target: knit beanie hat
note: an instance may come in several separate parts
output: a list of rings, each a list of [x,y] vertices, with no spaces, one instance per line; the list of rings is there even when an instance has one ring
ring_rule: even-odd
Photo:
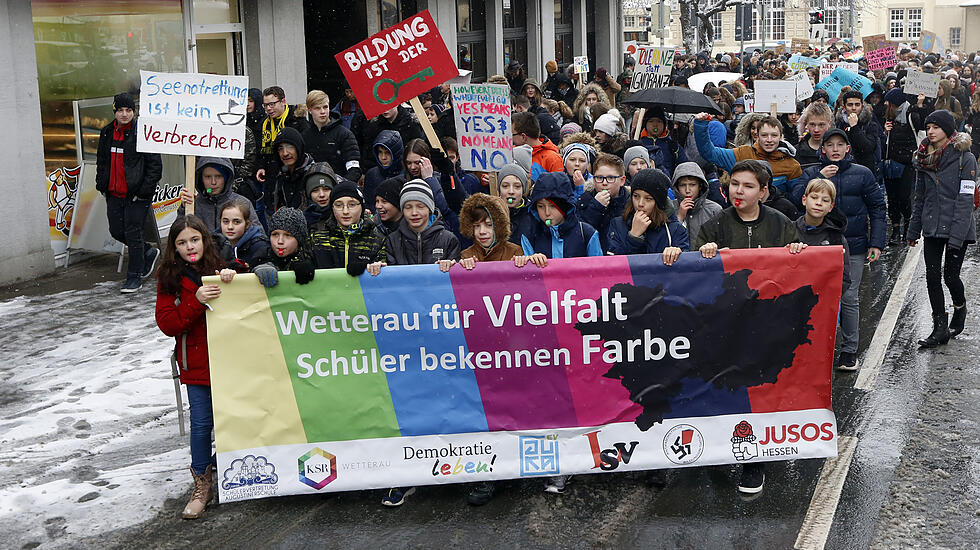
[[[610,136],[615,136],[619,131],[619,119],[614,114],[607,112],[599,117],[594,124],[594,129],[602,132]]]
[[[513,155],[514,163],[525,169],[525,173],[530,173],[532,168],[533,160],[532,162],[533,148],[529,145],[521,145],[513,148]]]
[[[545,66],[546,70],[549,74],[556,73],[558,70],[558,66],[555,60],[549,60],[546,64]]]
[[[114,112],[122,108],[129,108],[135,111],[136,105],[133,96],[127,92],[123,92],[114,96],[112,108]]]
[[[272,216],[269,222],[269,233],[279,230],[283,230],[294,236],[301,245],[305,244],[309,238],[306,218],[301,210],[289,207],[283,207],[276,211]]]
[[[670,188],[671,184],[670,178],[658,169],[650,168],[639,171],[632,179],[630,183],[631,191],[634,193],[639,190],[649,193],[654,199],[658,208],[664,210],[667,206],[668,189]]]
[[[595,162],[596,156],[595,148],[589,145],[582,143],[571,143],[565,147],[565,148],[562,152],[562,159],[564,164],[567,160],[568,156],[575,151],[579,151],[585,154],[587,160],[590,165]]]
[[[307,197],[309,197],[315,188],[324,187],[332,191],[339,182],[337,177],[328,163],[324,162],[313,163],[304,178],[304,184]]]
[[[624,154],[624,163],[628,170],[628,168],[631,162],[637,158],[641,158],[646,161],[648,167],[652,167],[648,150],[643,146],[634,146],[627,149]]]
[[[385,179],[378,187],[376,192],[376,196],[397,207],[400,205],[400,195],[404,182],[399,177]]]
[[[902,89],[897,87],[891,89],[886,92],[884,96],[884,100],[893,105],[898,106],[905,102],[905,95]]]
[[[953,115],[947,110],[938,110],[932,112],[926,117],[925,122],[926,126],[931,123],[940,127],[949,139],[956,131],[956,125]]]
[[[499,191],[499,187],[504,178],[508,176],[515,176],[520,180],[523,187],[523,193],[526,195],[529,189],[527,172],[519,165],[515,163],[508,163],[501,168],[498,173],[497,178],[498,191]]]
[[[428,183],[421,179],[414,179],[407,182],[402,188],[400,196],[399,208],[403,210],[406,202],[414,200],[421,202],[427,206],[430,210],[430,214],[435,214],[437,211],[435,206],[433,193]]]
[[[345,197],[352,197],[359,201],[362,206],[364,205],[365,201],[364,196],[357,184],[349,181],[343,181],[336,186],[332,191],[330,195],[330,207],[332,208],[335,201],[340,198]]]
[[[576,133],[582,132],[582,127],[578,124],[574,122],[569,122],[560,127],[560,137],[564,138],[566,136],[571,134]]]

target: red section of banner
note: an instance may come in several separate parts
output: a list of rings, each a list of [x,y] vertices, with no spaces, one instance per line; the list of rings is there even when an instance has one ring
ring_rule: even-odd
[[[335,55],[336,59],[356,96],[360,107],[368,118],[374,117],[439,85],[458,75],[458,69],[429,13],[425,10],[402,21]]]
[[[773,254],[771,249],[759,249],[756,253],[740,250],[735,255],[728,251],[720,251],[726,274],[746,269],[753,271],[748,280],[750,288],[758,290],[760,299],[769,299],[810,284],[819,301],[810,314],[810,323],[813,328],[809,336],[810,343],[798,345],[792,366],[780,372],[777,383],[748,388],[752,412],[757,413],[791,410],[822,409],[832,410],[831,393],[832,367],[833,361],[827,361],[828,356],[833,357],[837,319],[840,308],[842,277],[833,275],[840,274],[843,267],[843,248],[839,246],[807,247],[801,254]],[[821,261],[813,261],[814,254],[821,256]]]

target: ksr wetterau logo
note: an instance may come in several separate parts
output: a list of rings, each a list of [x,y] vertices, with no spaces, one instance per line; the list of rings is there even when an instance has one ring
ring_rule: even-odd
[[[597,468],[607,471],[616,470],[620,464],[629,464],[631,457],[639,442],[632,440],[629,444],[621,442],[614,443],[612,448],[602,449],[598,437],[601,430],[596,431],[583,434],[588,438],[594,462],[593,469]]]

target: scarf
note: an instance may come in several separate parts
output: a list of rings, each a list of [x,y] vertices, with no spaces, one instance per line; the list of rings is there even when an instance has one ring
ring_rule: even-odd
[[[262,132],[262,154],[272,154],[272,147],[280,132],[284,129],[290,111],[288,103],[282,114],[279,118],[275,119],[268,117],[263,121]]]
[[[916,152],[916,158],[918,159],[919,167],[924,170],[937,171],[940,160],[944,152],[956,137],[957,132],[955,132],[947,139],[945,144],[940,148],[929,152],[929,143],[928,139],[923,140]]]
[[[127,133],[132,127],[132,122],[125,125],[120,126],[118,122],[114,122],[112,138],[112,143],[110,147],[110,174],[108,191],[112,196],[124,198],[126,197],[128,190],[126,179],[124,163],[124,141]]]

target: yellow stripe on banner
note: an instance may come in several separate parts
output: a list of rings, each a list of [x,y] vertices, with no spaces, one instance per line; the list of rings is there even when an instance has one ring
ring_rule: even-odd
[[[216,445],[218,453],[262,446],[287,445],[307,442],[306,436],[266,292],[254,274],[238,274],[229,284],[219,283],[217,277],[205,277],[204,282],[220,284],[221,296],[211,302],[212,310],[207,313],[208,341]]]

